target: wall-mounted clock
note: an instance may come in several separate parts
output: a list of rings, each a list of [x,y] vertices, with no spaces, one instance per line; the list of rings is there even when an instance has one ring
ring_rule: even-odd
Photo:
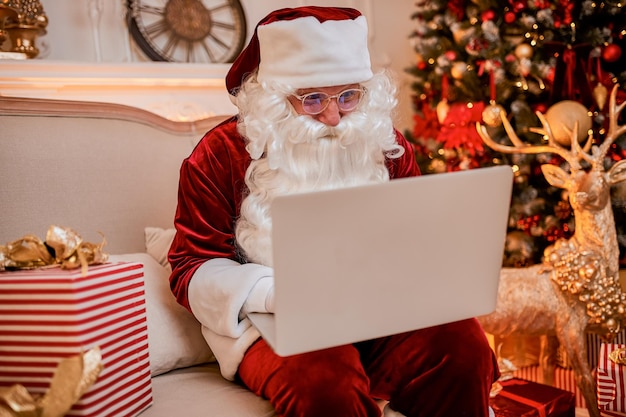
[[[140,48],[151,60],[160,61],[205,63],[225,63],[232,62],[243,48],[246,37],[246,19],[241,3],[237,0],[127,0],[128,10],[127,22],[131,36]]]

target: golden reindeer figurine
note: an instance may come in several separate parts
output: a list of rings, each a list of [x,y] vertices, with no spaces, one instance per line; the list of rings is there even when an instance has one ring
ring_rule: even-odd
[[[626,102],[616,106],[617,85],[611,92],[609,115],[610,124],[606,138],[599,146],[591,146],[593,139],[591,135],[583,149],[578,143],[578,124],[571,133],[571,149],[567,149],[558,144],[545,117],[537,112],[543,128],[533,128],[532,132],[541,134],[549,141],[544,145],[526,145],[519,139],[503,111],[500,115],[504,127],[513,146],[500,144],[491,139],[485,127],[477,123],[478,132],[488,146],[499,152],[528,154],[553,153],[562,157],[569,166],[569,173],[555,165],[545,164],[541,167],[545,178],[551,185],[567,190],[575,219],[575,233],[570,239],[561,239],[545,250],[543,263],[525,268],[502,268],[496,310],[491,314],[478,318],[486,332],[505,337],[511,335],[539,335],[558,340],[566,353],[574,371],[577,385],[584,397],[590,417],[599,417],[595,382],[587,358],[585,332],[590,331],[601,333],[608,341],[619,332],[626,321],[626,297],[622,292],[619,280],[619,250],[610,196],[610,187],[626,178],[626,160],[621,160],[605,172],[604,159],[613,141],[626,132],[626,126],[617,126],[618,118]],[[543,360],[542,367],[551,365]],[[554,363],[548,371],[554,372]]]

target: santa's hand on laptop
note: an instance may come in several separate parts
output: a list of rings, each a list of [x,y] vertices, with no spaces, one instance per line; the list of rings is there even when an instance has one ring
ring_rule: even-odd
[[[242,309],[244,313],[260,312],[263,313],[274,313],[274,280],[273,276],[269,276],[259,279],[257,282],[252,288]]]
[[[269,291],[266,298],[266,306],[267,312],[272,313],[274,313],[274,287],[273,284]]]

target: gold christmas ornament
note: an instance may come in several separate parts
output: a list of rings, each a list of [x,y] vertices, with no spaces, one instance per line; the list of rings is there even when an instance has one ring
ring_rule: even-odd
[[[459,26],[452,28],[452,35],[454,40],[457,45],[464,45],[467,41],[469,39],[474,35],[476,30],[473,26],[463,27]]]
[[[485,124],[490,127],[496,127],[501,125],[502,123],[501,117],[501,113],[505,111],[502,106],[492,102],[486,106],[482,113],[482,117]]]
[[[586,107],[580,103],[572,100],[565,100],[556,103],[547,110],[545,117],[551,129],[555,141],[561,145],[567,147],[571,146],[571,140],[576,122],[578,123],[578,129],[577,140],[580,144],[588,138],[589,131],[592,126],[592,119]]]
[[[592,94],[598,106],[599,110],[603,110],[605,104],[608,97],[608,90],[603,84],[599,83],[595,86],[595,87]]]
[[[464,62],[458,61],[453,63],[450,72],[453,78],[458,80],[463,78],[463,77],[468,70],[468,65]]]
[[[515,56],[519,59],[525,59],[523,58],[529,59],[533,56],[534,52],[532,46],[526,43],[522,43],[517,46],[514,51]]]
[[[449,111],[449,105],[447,101],[448,100],[442,100],[437,104],[436,109],[437,118],[439,123],[442,124],[445,120]]]
[[[432,173],[442,173],[446,171],[446,165],[444,161],[440,159],[433,159],[430,163],[428,167],[428,171]]]
[[[510,45],[518,45],[522,43],[526,39],[524,35],[524,29],[516,25],[505,25],[502,29],[502,39]]]

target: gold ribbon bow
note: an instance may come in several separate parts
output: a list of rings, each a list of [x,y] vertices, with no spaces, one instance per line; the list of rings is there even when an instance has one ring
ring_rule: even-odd
[[[56,368],[48,391],[41,397],[35,399],[28,392],[24,386],[17,384],[7,388],[0,388],[0,417],[63,417],[70,409],[95,382],[103,368],[101,353],[99,347],[95,347],[79,355],[63,359]]]
[[[621,348],[614,350],[613,351],[609,353],[609,359],[615,363],[617,364],[624,365],[626,364],[626,346],[625,348]]]
[[[100,264],[108,261],[108,255],[101,250],[106,243],[105,239],[99,244],[85,242],[77,232],[70,228],[53,225],[48,229],[45,242],[33,235],[27,235],[4,246],[0,246],[0,271],[7,269],[32,269],[57,264],[64,269],[72,269],[81,267],[83,275],[86,275],[88,265]]]

